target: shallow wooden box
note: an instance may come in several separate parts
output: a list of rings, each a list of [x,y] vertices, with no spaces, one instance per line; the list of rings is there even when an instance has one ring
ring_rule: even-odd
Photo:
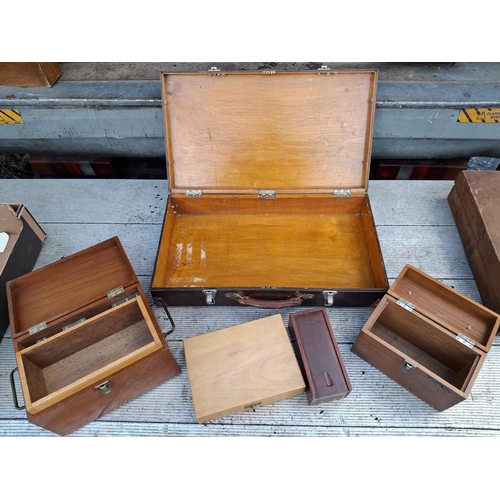
[[[322,307],[290,314],[290,324],[296,338],[307,380],[307,393],[310,406],[342,399],[351,392],[352,387],[325,308]]]
[[[180,373],[180,368],[172,353],[118,238],[110,239],[11,281],[7,285],[12,335],[18,370],[28,421],[61,435],[68,434],[96,419]]]
[[[449,204],[459,232],[484,305],[500,314],[500,203],[500,171],[464,171],[456,178],[455,183],[448,197]]]
[[[198,422],[203,423],[298,395],[304,392],[305,384],[281,315],[277,314],[268,317],[185,339],[183,343],[195,415]]]
[[[442,411],[466,399],[469,395],[500,325],[499,315],[410,265],[406,265],[363,327],[353,346],[352,351],[437,410]]]
[[[7,282],[33,270],[46,237],[45,233],[23,204],[0,204],[0,232],[6,232],[9,238],[7,245],[2,253],[0,251],[0,340],[2,339],[9,325],[9,318],[6,286]]]
[[[151,287],[152,296],[162,298],[172,305],[245,305],[274,308],[298,305],[319,306],[370,306],[387,291],[388,283],[367,192],[377,76],[375,71],[341,72],[320,70],[309,72],[162,74],[162,89],[170,192]]]
[[[0,62],[0,85],[8,86],[31,87],[52,87],[62,74],[58,63],[50,62]]]

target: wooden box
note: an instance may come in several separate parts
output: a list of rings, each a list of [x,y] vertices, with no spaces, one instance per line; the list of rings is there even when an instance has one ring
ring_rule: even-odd
[[[499,315],[410,265],[406,265],[363,327],[353,346],[352,351],[437,410],[442,411],[466,399],[469,395],[500,325]]]
[[[13,343],[28,421],[61,435],[68,434],[175,376],[180,370],[118,238],[115,237],[9,282],[7,286]]]
[[[151,287],[153,296],[162,298],[172,305],[244,305],[272,308],[300,305],[315,306],[369,306],[387,291],[388,283],[367,192],[377,76],[376,71],[338,72],[321,70],[309,72],[162,74],[162,89],[170,192]]]
[[[33,270],[46,235],[25,206],[21,204],[0,204],[0,233],[6,233],[7,237],[6,246],[1,245],[0,252],[0,340],[2,339],[9,325],[9,320],[6,285],[9,281]]]
[[[314,405],[342,399],[351,392],[352,387],[325,308],[323,307],[290,314],[290,324],[297,341],[307,380],[307,392],[310,405]]]
[[[500,206],[499,202],[500,192],[500,171],[464,171],[457,178],[448,198],[449,204],[459,232],[484,305],[500,314]]]
[[[50,62],[0,62],[0,85],[9,86],[32,87],[52,87],[61,75],[61,70],[58,63]]]
[[[184,349],[195,415],[198,422],[203,423],[301,394],[305,389],[305,383],[281,316],[277,314],[272,316],[252,321],[231,327],[185,339]]]

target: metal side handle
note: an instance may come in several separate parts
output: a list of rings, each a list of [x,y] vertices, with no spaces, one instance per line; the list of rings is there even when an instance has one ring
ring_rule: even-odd
[[[165,333],[163,334],[166,336],[171,334],[175,329],[175,324],[173,319],[169,311],[168,310],[166,302],[161,298],[158,298],[153,301],[153,304],[157,304],[159,301],[160,303],[164,309],[167,316],[171,325],[171,329]]]
[[[25,409],[25,405],[21,406],[19,404],[17,393],[14,380],[14,374],[17,370],[18,372],[18,367],[15,367],[10,373],[10,379],[13,398],[16,409],[21,410]]]

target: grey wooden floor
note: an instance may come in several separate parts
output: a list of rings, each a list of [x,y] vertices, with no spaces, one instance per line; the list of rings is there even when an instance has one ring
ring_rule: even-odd
[[[354,390],[344,400],[311,407],[303,395],[201,425],[195,421],[181,339],[277,313],[276,312],[243,307],[171,307],[177,330],[167,339],[183,371],[181,375],[75,432],[72,436],[457,436],[499,436],[500,429],[500,339],[495,340],[468,400],[440,414],[350,352],[350,348],[371,312],[371,308],[330,308],[328,312]],[[0,200],[25,204],[48,235],[37,263],[38,268],[115,235],[119,237],[145,290],[149,289],[168,191],[168,182],[155,180],[59,180],[0,180]],[[410,263],[476,300],[480,298],[446,199],[453,183],[449,181],[372,181],[368,189],[388,276],[391,284],[406,263]],[[8,375],[15,363],[9,330],[0,345],[0,436],[55,436],[27,422],[24,411],[15,410]],[[155,312],[164,330],[169,326],[164,310],[155,307]],[[280,309],[287,326],[289,314],[299,308]]]

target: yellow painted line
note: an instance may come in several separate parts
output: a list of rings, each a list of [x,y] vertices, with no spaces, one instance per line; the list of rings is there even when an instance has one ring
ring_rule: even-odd
[[[464,123],[500,123],[500,108],[465,108],[460,110],[457,121]]]
[[[24,122],[18,110],[16,109],[0,109],[0,125],[3,124],[23,124]]]

